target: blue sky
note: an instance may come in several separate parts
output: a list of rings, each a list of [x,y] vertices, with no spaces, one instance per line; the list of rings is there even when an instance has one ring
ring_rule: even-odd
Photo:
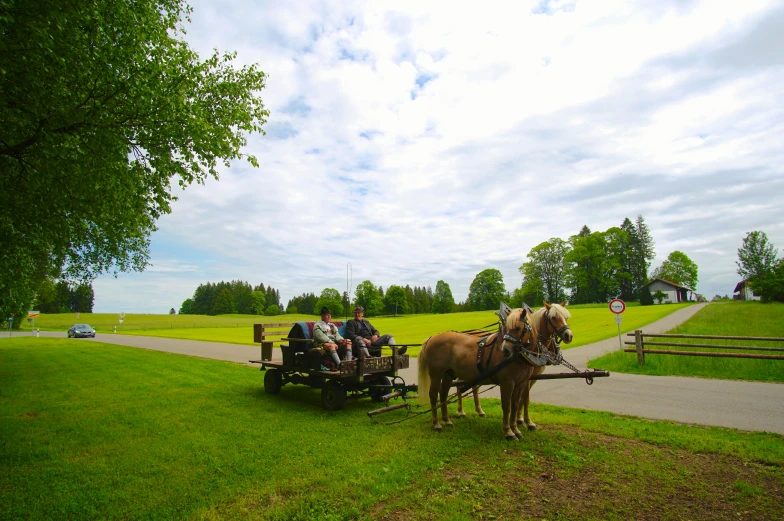
[[[221,171],[220,180],[185,189],[152,238],[151,267],[146,272],[100,276],[94,283],[96,312],[161,313],[180,306],[200,283],[239,279],[279,288],[283,301],[305,292],[346,288],[347,263],[351,264],[353,286],[366,279],[386,288],[391,284],[433,286],[441,279],[449,283],[456,300],[464,300],[474,275],[487,267],[500,269],[508,290],[522,283],[518,270],[531,248],[552,237],[569,238],[584,225],[599,232],[642,213],[656,243],[655,268],[674,250],[684,251],[699,266],[699,293],[730,295],[737,281],[736,253],[746,232],[761,229],[778,248],[784,247],[784,148],[784,20],[781,2],[658,1],[372,2],[255,2],[195,0],[186,40],[205,57],[214,48],[238,51],[238,63],[258,63],[270,78],[262,96],[270,112],[266,136],[250,135],[245,151],[258,157],[260,169],[239,161]]]

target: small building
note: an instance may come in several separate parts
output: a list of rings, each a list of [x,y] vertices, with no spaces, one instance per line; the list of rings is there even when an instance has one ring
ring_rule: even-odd
[[[756,300],[761,300],[761,297],[756,295],[748,283],[749,279],[745,279],[737,284],[733,292],[738,294],[733,296],[733,300],[749,301]]]
[[[654,295],[659,291],[665,294],[665,298],[662,301],[662,303],[675,303],[684,302],[689,300],[689,293],[694,291],[691,289],[663,279],[656,278],[650,281],[639,289],[647,287],[652,295]],[[655,303],[659,301],[654,298]]]

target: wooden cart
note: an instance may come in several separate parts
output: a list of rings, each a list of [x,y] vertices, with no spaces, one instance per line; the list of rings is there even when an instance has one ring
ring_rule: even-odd
[[[323,407],[328,410],[338,410],[343,408],[348,397],[357,398],[368,396],[375,402],[382,402],[382,397],[393,390],[392,382],[397,378],[397,370],[409,368],[409,356],[398,354],[398,346],[391,346],[392,352],[391,356],[382,356],[361,360],[342,361],[338,370],[326,371],[322,369],[322,355],[319,349],[313,348],[312,333],[312,323],[299,322],[295,323],[254,324],[254,341],[261,344],[261,359],[249,361],[261,365],[261,370],[265,371],[264,386],[266,393],[278,394],[283,386],[289,383],[304,385],[321,389],[321,399]],[[274,343],[280,343],[282,361],[272,361],[273,347]],[[339,327],[342,336],[346,326],[340,322],[332,322]]]

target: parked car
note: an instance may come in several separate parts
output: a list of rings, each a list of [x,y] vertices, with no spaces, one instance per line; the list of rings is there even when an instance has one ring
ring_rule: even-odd
[[[87,324],[75,324],[68,329],[67,334],[68,338],[90,337],[95,338],[96,334],[95,330],[91,326]]]

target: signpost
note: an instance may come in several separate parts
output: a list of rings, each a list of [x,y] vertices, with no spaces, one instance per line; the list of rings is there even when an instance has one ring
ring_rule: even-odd
[[[623,350],[623,345],[621,335],[620,325],[622,322],[622,314],[625,310],[626,306],[624,301],[620,299],[614,299],[609,302],[609,308],[612,313],[616,315],[615,320],[618,328],[618,332],[619,344],[621,350]]]
[[[15,314],[11,313],[9,319],[9,337],[11,337],[12,333],[12,331],[14,315]]]
[[[32,310],[28,312],[27,316],[28,324],[32,323],[32,327],[31,332],[35,329],[34,322],[35,318],[39,318],[40,311],[38,310]]]

